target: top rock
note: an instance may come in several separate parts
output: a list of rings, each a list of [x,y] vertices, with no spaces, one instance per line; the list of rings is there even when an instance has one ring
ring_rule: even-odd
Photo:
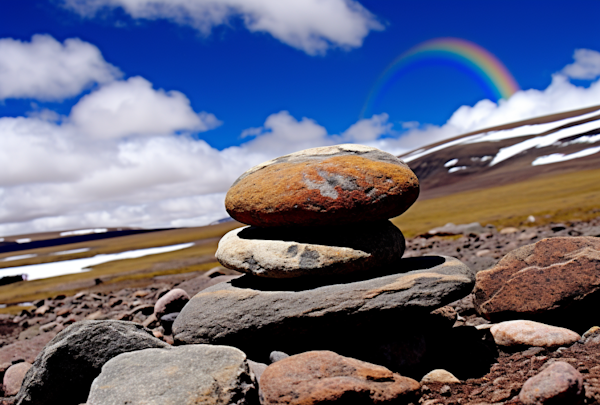
[[[372,147],[351,144],[309,149],[280,157],[254,167],[240,176],[227,193],[225,204],[229,215],[240,222],[261,227],[297,225],[303,226],[343,224],[392,218],[403,213],[412,205],[419,195],[419,184],[416,176],[403,161],[392,155]]]

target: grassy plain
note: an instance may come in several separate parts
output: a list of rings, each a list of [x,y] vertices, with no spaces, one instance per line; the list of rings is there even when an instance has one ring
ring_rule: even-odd
[[[155,276],[205,271],[217,265],[214,255],[219,238],[230,230],[240,226],[236,221],[212,226],[177,229],[46,248],[23,251],[16,254],[37,253],[38,257],[17,261],[0,263],[0,267],[4,267],[94,256],[101,253],[110,253],[190,242],[195,242],[194,246],[187,249],[144,257],[110,262],[98,265],[88,272],[18,283],[0,287],[0,303],[5,304],[30,301],[59,294],[70,294],[82,289],[97,288],[122,288],[151,284]],[[543,176],[513,184],[459,193],[447,196],[418,201],[404,214],[392,220],[409,238],[450,222],[457,224],[475,222],[494,225],[499,228],[509,226],[540,225],[551,222],[567,222],[577,220],[588,220],[600,215],[600,169],[550,176]],[[89,251],[72,255],[56,256],[50,253],[88,247]],[[537,220],[534,224],[527,224],[527,218],[532,214]],[[14,312],[17,307],[6,307],[1,312]],[[95,279],[102,279],[102,286],[95,286]],[[15,253],[4,253],[0,258],[15,255]]]
[[[172,245],[194,241],[195,245],[186,249],[132,259],[119,260],[96,265],[90,271],[49,278],[16,283],[0,287],[0,303],[7,304],[32,301],[41,298],[51,297],[61,294],[68,294],[96,286],[96,278],[103,281],[99,289],[122,288],[147,285],[156,276],[169,275],[208,270],[218,265],[214,256],[219,238],[230,230],[240,226],[236,221],[222,224],[202,227],[176,229],[59,246],[21,251],[15,254],[38,254],[38,257],[1,263],[3,267],[34,264],[70,259],[75,259],[103,254],[155,247]],[[50,253],[61,251],[83,248],[90,247],[89,251],[77,254],[56,256]],[[0,313],[14,311],[14,307],[0,308]],[[16,253],[6,253],[1,256],[8,257]]]
[[[541,225],[552,222],[565,222],[577,220],[587,220],[600,216],[600,170],[596,169],[551,176],[542,176],[517,183],[501,186],[458,193],[442,197],[418,201],[404,214],[391,221],[402,230],[406,237],[412,237],[426,232],[432,228],[442,226],[449,222],[460,224],[478,222],[483,225],[491,224],[499,228],[510,226]],[[534,224],[527,223],[527,219],[532,214],[536,220]]]

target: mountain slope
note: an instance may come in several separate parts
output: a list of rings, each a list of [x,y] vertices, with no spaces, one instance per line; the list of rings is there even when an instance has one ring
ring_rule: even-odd
[[[472,132],[410,152],[399,157],[407,162],[420,179],[422,190],[420,200],[424,200],[448,195],[460,192],[510,184],[542,176],[551,176],[591,169],[600,168],[600,105],[590,108],[546,116]]]

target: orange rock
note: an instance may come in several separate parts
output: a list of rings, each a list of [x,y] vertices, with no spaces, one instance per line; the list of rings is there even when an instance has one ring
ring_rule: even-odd
[[[330,351],[310,351],[283,359],[268,366],[261,376],[260,385],[261,404],[266,405],[288,404],[293,405],[306,405],[342,403],[347,404],[407,404],[414,400],[420,385],[417,381],[392,372],[385,367],[342,356]]]
[[[520,318],[525,319],[543,320],[556,325],[568,325],[576,322],[577,318],[586,316],[585,308],[600,299],[600,273],[598,265],[600,261],[600,238],[592,237],[557,237],[542,240],[536,243],[513,250],[490,269],[477,273],[474,291],[474,302],[476,310],[487,319],[500,320]]]
[[[228,213],[235,219],[243,223],[259,226],[318,225],[343,224],[392,218],[406,211],[419,196],[419,180],[404,162],[392,155],[373,148],[360,145],[338,145],[330,147],[309,149],[272,160],[249,170],[236,181],[227,194],[225,203]]]

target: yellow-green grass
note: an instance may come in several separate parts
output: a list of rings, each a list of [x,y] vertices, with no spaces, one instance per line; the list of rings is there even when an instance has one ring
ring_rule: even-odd
[[[185,228],[153,232],[77,243],[5,253],[0,253],[0,260],[7,257],[29,254],[37,254],[36,257],[5,262],[0,262],[0,268],[28,265],[90,257],[100,254],[118,253],[132,250],[172,245],[215,238],[219,238],[227,232],[243,225],[237,222],[233,221],[221,224],[201,227]],[[79,249],[90,247],[89,251],[79,253],[63,255],[51,255],[57,252]]]
[[[77,245],[87,245],[94,244],[94,251],[89,256],[101,253],[108,253],[191,242],[197,242],[194,246],[181,250],[137,258],[114,261],[96,265],[90,271],[36,280],[20,282],[0,287],[0,303],[7,304],[32,301],[37,299],[51,297],[61,294],[69,295],[80,290],[95,286],[95,279],[103,280],[100,289],[148,285],[154,276],[179,274],[190,272],[205,271],[218,265],[214,257],[219,238],[229,230],[239,226],[239,223],[229,223],[212,226],[171,230],[102,240],[27,251],[25,253],[44,251],[43,255],[55,251],[75,249]],[[38,257],[25,260],[20,265],[41,263],[82,257],[78,254],[71,256],[58,256]],[[14,307],[0,308],[0,313],[14,312]]]
[[[510,226],[541,225],[553,222],[566,222],[578,220],[587,220],[600,216],[600,170],[596,169],[551,176],[542,176],[513,184],[459,193],[442,197],[418,201],[404,214],[392,220],[409,238],[426,232],[432,228],[442,226],[449,222],[460,224],[478,222],[483,225],[491,224],[499,228]],[[532,214],[536,220],[533,224],[528,223],[527,219]]]
[[[0,302],[4,304],[31,301],[60,294],[69,294],[93,287],[96,277],[103,281],[100,287],[111,289],[148,285],[155,276],[208,270],[218,264],[214,258],[218,239],[228,231],[242,225],[236,222],[212,226],[171,230],[40,249],[0,255],[0,258],[23,253],[38,253],[39,257],[1,264],[7,266],[41,263],[51,261],[93,256],[100,253],[112,253],[196,241],[196,245],[187,249],[139,258],[110,262],[95,266],[91,271],[46,279],[22,282],[0,287]],[[392,220],[409,238],[450,222],[459,223],[479,222],[484,225],[489,223],[499,227],[526,225],[528,216],[533,215],[536,219],[535,226],[551,222],[566,222],[576,220],[588,220],[600,215],[600,170],[590,170],[551,176],[544,176],[513,184],[459,193],[438,198],[417,201],[407,212]],[[49,256],[51,252],[74,249],[91,246],[90,252],[64,256]],[[14,311],[16,307],[7,307],[0,312]]]

